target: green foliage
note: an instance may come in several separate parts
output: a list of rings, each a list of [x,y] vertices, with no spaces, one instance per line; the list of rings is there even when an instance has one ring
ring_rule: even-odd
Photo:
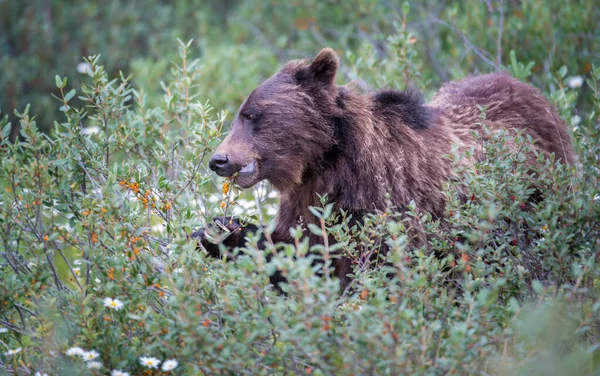
[[[48,8],[0,3],[0,18],[12,14],[8,34],[0,36],[5,49],[19,39],[18,51],[37,51],[47,57],[36,62],[35,54],[2,54],[0,65],[8,74],[0,77],[0,88],[19,110],[0,120],[0,372],[55,375],[110,374],[114,369],[134,374],[159,374],[166,359],[179,362],[171,374],[547,374],[593,374],[600,366],[599,298],[600,206],[600,68],[590,65],[597,53],[596,8],[587,3],[537,2],[452,2],[444,8],[428,3],[398,6],[395,19],[383,3],[366,1],[353,4],[310,1],[311,7],[263,2],[196,2],[189,8],[182,2],[126,3],[114,0],[105,7],[73,4],[62,13],[52,8],[62,2],[38,2]],[[571,129],[580,164],[567,166],[540,159],[543,169],[529,172],[522,164],[524,155],[531,152],[529,140],[520,135],[479,133],[485,160],[467,168],[457,162],[454,178],[446,184],[447,218],[438,221],[411,205],[402,216],[391,209],[367,216],[360,227],[330,205],[311,209],[322,223],[308,229],[319,236],[336,238],[337,242],[309,248],[299,229],[291,229],[295,242],[257,250],[258,234],[250,239],[234,263],[208,258],[188,236],[214,216],[230,212],[272,224],[274,197],[264,185],[246,194],[231,189],[206,169],[206,161],[225,133],[226,112],[212,109],[235,109],[249,91],[276,68],[277,60],[311,55],[323,44],[332,44],[350,64],[342,64],[341,79],[362,79],[365,86],[402,88],[413,83],[430,95],[439,81],[499,65],[522,79],[530,78],[546,91]],[[342,253],[355,259],[355,277],[350,290],[340,294],[340,284],[327,266]],[[49,43],[62,35],[73,20],[82,20],[80,33],[64,44]],[[269,276],[277,269],[289,279],[282,295],[269,286]],[[85,74],[73,74],[74,66],[87,51],[104,53],[85,59]],[[203,35],[172,50],[172,39],[192,33]],[[98,353],[91,362],[72,354],[75,347]],[[141,364],[141,357],[155,357],[163,362],[154,370]],[[38,40],[30,36],[53,24],[55,32]],[[20,83],[43,82],[43,96]],[[496,54],[499,34],[503,42],[499,63]],[[11,140],[11,121],[20,134]],[[450,154],[456,162],[471,155]],[[50,24],[39,9],[54,15]],[[102,363],[99,370],[88,368],[94,361]]]
[[[312,209],[323,224],[310,230],[321,236],[333,235],[339,243],[310,249],[296,230],[296,243],[273,246],[258,252],[253,238],[234,263],[208,259],[188,238],[193,226],[222,211],[213,199],[216,183],[203,165],[222,132],[224,113],[215,117],[194,93],[200,70],[199,62],[188,60],[190,43],[180,43],[180,61],[173,65],[170,83],[163,85],[163,100],[159,107],[147,107],[144,96],[130,86],[128,77],[110,80],[97,57],[89,58],[90,73],[78,96],[84,108],[73,107],[74,91],[68,89],[66,80],[56,76],[63,121],[55,125],[55,139],[40,133],[28,107],[20,114],[21,140],[11,144],[3,134],[2,155],[3,194],[0,221],[3,248],[0,324],[8,330],[1,338],[7,349],[1,360],[7,369],[42,371],[52,374],[106,373],[114,368],[136,374],[146,369],[139,361],[143,355],[179,361],[175,374],[216,373],[384,374],[439,372],[476,373],[484,368],[509,374],[556,369],[585,373],[598,366],[598,299],[597,295],[599,231],[598,183],[598,115],[597,69],[589,83],[596,109],[575,133],[581,160],[580,169],[547,162],[538,174],[536,188],[543,193],[543,201],[531,202],[531,174],[522,165],[530,141],[518,136],[481,134],[487,159],[469,168],[457,168],[457,178],[446,186],[448,205],[447,221],[435,221],[411,207],[405,218],[390,210],[367,217],[359,230],[328,206]],[[339,282],[326,267],[339,252],[352,254],[357,262],[351,291],[339,295]],[[66,355],[73,346],[96,351],[103,368],[95,372],[78,356]],[[289,279],[282,296],[272,290],[267,277],[277,269]],[[428,246],[412,248],[409,238],[420,231],[431,239]],[[519,153],[508,153],[507,142],[517,144]],[[378,255],[384,241],[391,253]],[[569,89],[562,88],[560,98],[568,98]],[[572,109],[575,100],[561,104]],[[265,252],[275,255],[268,263]],[[7,350],[23,349],[11,356]]]

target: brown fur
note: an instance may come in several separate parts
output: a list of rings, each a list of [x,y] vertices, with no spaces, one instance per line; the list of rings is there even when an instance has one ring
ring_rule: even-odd
[[[228,156],[235,171],[255,160],[258,169],[252,175],[238,177],[241,186],[250,186],[266,178],[278,189],[282,198],[273,240],[289,242],[289,227],[316,221],[307,207],[320,205],[318,195],[327,194],[330,202],[359,218],[367,212],[386,209],[386,193],[399,211],[413,199],[419,210],[430,212],[436,217],[442,217],[445,203],[441,191],[452,170],[451,162],[444,157],[455,143],[463,150],[477,146],[472,131],[481,129],[480,105],[486,108],[485,124],[493,131],[507,129],[511,132],[522,130],[537,142],[532,147],[546,154],[555,153],[557,158],[567,163],[574,163],[575,157],[567,128],[548,101],[538,90],[503,73],[474,76],[445,84],[429,104],[424,103],[420,94],[413,90],[399,92],[386,90],[366,95],[333,83],[339,62],[333,50],[323,49],[313,61],[292,61],[250,94],[241,107],[233,123],[232,131],[216,152]],[[348,261],[342,259],[336,267],[341,278],[351,269]],[[531,154],[525,163],[535,170],[536,160]],[[307,233],[313,243],[320,242],[318,238]]]

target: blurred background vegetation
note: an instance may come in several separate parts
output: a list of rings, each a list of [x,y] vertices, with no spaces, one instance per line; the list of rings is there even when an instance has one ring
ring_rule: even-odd
[[[403,26],[401,1],[371,0],[350,1],[296,0],[285,2],[272,1],[206,0],[109,0],[101,2],[62,0],[34,0],[26,1],[0,0],[0,109],[14,120],[13,109],[23,109],[29,102],[42,130],[48,132],[52,127],[59,107],[49,94],[56,91],[53,75],[67,76],[72,87],[79,87],[84,78],[85,68],[82,57],[99,54],[110,76],[117,76],[119,71],[133,74],[134,85],[150,93],[159,93],[158,86],[176,55],[173,45],[177,38],[184,40],[193,38],[192,57],[201,59],[200,98],[209,98],[216,109],[235,110],[247,93],[289,59],[313,56],[322,46],[334,47],[343,59],[340,83],[354,78],[367,86],[393,86],[394,77],[390,75],[383,82],[375,80],[378,63],[392,57],[394,43],[410,43],[417,54],[410,72],[426,92],[431,92],[442,82],[472,73],[492,71],[509,64],[509,50],[515,50],[517,61],[535,62],[530,79],[541,89],[549,90],[552,74],[564,65],[572,75],[587,75],[600,53],[600,8],[591,0],[466,1],[436,0],[413,2],[409,18]],[[352,56],[371,49],[372,61],[363,61]],[[404,32],[410,33],[411,38],[388,40]],[[150,102],[161,100],[157,94],[148,98]],[[579,109],[589,107],[587,103],[580,103]],[[586,93],[578,98],[585,102]]]

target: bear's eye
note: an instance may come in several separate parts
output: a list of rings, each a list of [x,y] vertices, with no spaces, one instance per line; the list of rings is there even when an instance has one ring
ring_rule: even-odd
[[[249,121],[253,121],[255,119],[255,115],[254,114],[249,112],[244,112],[246,113],[242,113],[242,117]]]

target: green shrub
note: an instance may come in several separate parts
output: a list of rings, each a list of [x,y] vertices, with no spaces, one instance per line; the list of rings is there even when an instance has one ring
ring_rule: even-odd
[[[97,57],[89,58],[90,71],[81,90],[70,89],[66,80],[56,76],[58,106],[63,115],[50,137],[40,132],[28,108],[18,114],[21,138],[10,144],[8,118],[2,120],[0,238],[2,246],[0,300],[0,363],[5,371],[21,374],[108,374],[115,369],[132,374],[158,374],[169,359],[178,361],[171,374],[478,374],[593,373],[599,367],[598,328],[600,304],[597,294],[600,209],[598,202],[600,139],[600,69],[594,69],[586,85],[592,110],[581,114],[573,133],[581,165],[565,166],[545,161],[535,180],[543,199],[532,203],[531,173],[520,165],[530,142],[517,135],[512,141],[521,146],[519,154],[510,154],[504,146],[509,136],[497,135],[483,140],[488,159],[469,168],[456,169],[459,178],[447,183],[447,219],[441,222],[412,210],[406,219],[390,210],[368,216],[360,229],[351,228],[342,213],[332,213],[330,205],[314,209],[322,219],[323,228],[340,242],[311,249],[294,228],[295,243],[257,249],[258,234],[239,252],[235,263],[207,258],[189,237],[195,227],[228,210],[239,207],[244,215],[271,221],[273,198],[258,190],[254,206],[247,204],[254,196],[222,191],[220,182],[205,169],[206,161],[222,137],[225,113],[217,114],[199,93],[204,75],[200,63],[189,59],[190,43],[180,43],[179,60],[172,65],[170,80],[162,86],[162,101],[149,105],[146,95],[130,86],[130,76],[110,79]],[[351,290],[340,295],[338,282],[315,258],[328,265],[339,252],[351,253],[357,261]],[[571,118],[579,91],[561,83],[567,75],[563,69],[555,78],[555,91],[550,93],[566,119]],[[421,248],[410,246],[410,227],[417,222],[430,241]],[[285,295],[274,292],[268,276],[279,269],[291,282],[282,286]],[[385,243],[391,251],[376,266],[366,260]],[[142,364],[154,358],[163,362],[155,369]],[[467,189],[467,201],[457,198],[458,189]],[[360,55],[361,61],[377,61],[370,55]]]

